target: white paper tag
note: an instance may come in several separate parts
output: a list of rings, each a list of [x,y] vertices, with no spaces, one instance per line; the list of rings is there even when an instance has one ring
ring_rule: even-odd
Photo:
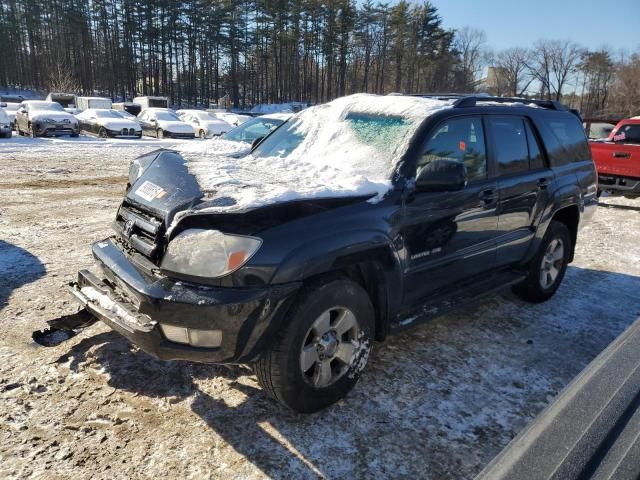
[[[147,201],[151,201],[158,197],[162,197],[165,193],[163,188],[149,181],[145,181],[135,192],[135,194]]]

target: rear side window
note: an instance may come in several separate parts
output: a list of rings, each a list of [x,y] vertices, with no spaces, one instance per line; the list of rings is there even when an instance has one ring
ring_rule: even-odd
[[[618,129],[615,133],[613,139],[617,143],[627,143],[640,144],[640,124],[625,124]]]
[[[490,117],[489,121],[493,133],[495,154],[496,158],[498,173],[500,175],[509,175],[527,171],[529,168],[529,158],[528,143],[524,120],[519,117]]]
[[[542,118],[545,129],[540,129],[549,157],[552,166],[559,166],[574,162],[582,161],[591,159],[591,153],[587,141],[585,132],[577,118],[570,114],[553,113],[549,113]]]
[[[481,117],[462,117],[448,120],[438,126],[433,134],[431,134],[424,148],[423,153],[418,162],[416,175],[419,175],[420,171],[429,163],[437,159],[451,160],[463,163],[466,167],[469,182],[487,178],[487,165],[484,135]]]

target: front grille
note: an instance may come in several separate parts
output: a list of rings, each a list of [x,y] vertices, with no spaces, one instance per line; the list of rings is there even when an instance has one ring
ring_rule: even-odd
[[[119,237],[123,240],[131,247],[151,260],[155,260],[161,249],[164,229],[163,228],[162,220],[149,213],[123,202],[118,212],[114,227]]]
[[[130,136],[134,136],[135,134],[135,130],[134,128],[130,128],[129,130],[129,134]]]
[[[128,130],[127,128],[123,128],[121,131],[121,133],[123,136],[127,136],[128,134]]]

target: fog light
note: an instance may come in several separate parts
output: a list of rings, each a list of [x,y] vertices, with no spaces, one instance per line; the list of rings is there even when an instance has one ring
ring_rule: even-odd
[[[160,324],[163,333],[168,340],[179,343],[189,344],[189,336],[188,331],[186,328],[169,325]]]
[[[160,326],[165,337],[169,340],[173,342],[190,345],[198,347],[204,347],[211,348],[220,346],[222,342],[222,330],[207,330],[189,329],[172,325],[160,324]]]
[[[203,347],[220,347],[222,340],[222,330],[201,330],[189,329],[190,342],[189,343],[194,346]]]

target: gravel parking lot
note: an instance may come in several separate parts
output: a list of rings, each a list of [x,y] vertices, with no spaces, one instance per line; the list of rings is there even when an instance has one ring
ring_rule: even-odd
[[[47,321],[78,310],[64,288],[79,269],[91,266],[90,243],[110,235],[110,225],[124,189],[130,159],[153,148],[180,146],[186,141],[104,140],[83,137],[65,140],[15,138],[0,142],[0,377],[0,477],[5,478],[289,478],[469,478],[474,476],[599,352],[640,314],[640,200],[604,198],[594,221],[580,233],[576,256],[557,295],[546,304],[528,305],[506,292],[376,345],[363,379],[347,399],[324,411],[305,416],[282,410],[263,394],[250,368],[213,366],[154,360],[99,323],[69,341],[48,349],[31,343],[31,331],[45,327]]]

